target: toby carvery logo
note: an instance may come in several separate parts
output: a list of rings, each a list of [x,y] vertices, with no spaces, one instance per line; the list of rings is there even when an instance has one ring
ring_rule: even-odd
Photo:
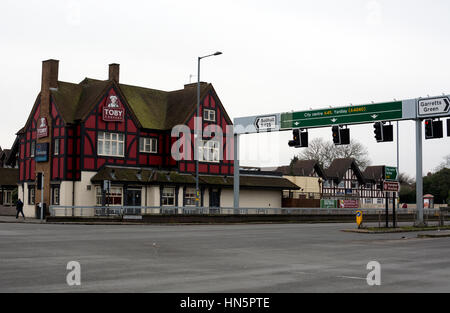
[[[121,105],[119,100],[117,96],[113,95],[111,95],[103,108],[103,121],[123,121],[124,117],[124,109]]]

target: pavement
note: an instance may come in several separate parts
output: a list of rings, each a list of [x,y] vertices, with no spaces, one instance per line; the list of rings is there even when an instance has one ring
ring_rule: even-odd
[[[0,292],[230,292],[243,293],[290,292],[450,292],[450,238],[417,238],[417,233],[363,234],[341,232],[350,224],[277,224],[221,225],[68,225],[30,223],[0,223]],[[69,286],[66,282],[67,264],[72,261],[78,261],[81,267],[81,286]],[[366,267],[371,260],[381,264],[381,286],[368,286],[366,279],[370,271]]]
[[[24,219],[21,214],[20,217],[16,219],[16,217],[14,216],[0,216],[0,223],[33,223],[31,224],[40,223],[45,223],[45,219],[44,221],[39,220],[41,219],[31,218],[27,218],[27,217]]]

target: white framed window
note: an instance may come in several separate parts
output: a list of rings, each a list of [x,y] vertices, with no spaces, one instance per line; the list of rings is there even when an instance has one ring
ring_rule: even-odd
[[[162,206],[175,206],[175,188],[173,187],[164,187],[162,192],[161,203]]]
[[[107,156],[124,157],[124,134],[116,133],[102,132],[98,132],[98,143],[97,147],[98,151],[98,155]]]
[[[60,141],[59,139],[55,139],[54,144],[54,154],[55,156],[59,155],[60,145],[59,146]]]
[[[34,141],[32,141],[31,144],[30,157],[35,157],[36,142]]]
[[[199,153],[198,157],[200,162],[210,162],[217,163],[220,161],[219,158],[220,150],[219,143],[218,141],[210,140],[206,141],[204,140],[199,142]]]
[[[105,203],[106,205],[117,206],[122,206],[123,202],[123,188],[121,187],[111,187],[109,191],[105,193]],[[96,186],[96,205],[101,206],[102,204],[103,197],[102,196],[102,189],[100,186]]]
[[[214,110],[206,109],[204,109],[204,120],[206,121],[210,121],[215,122],[216,120],[216,115]]]
[[[60,203],[60,188],[59,186],[56,186],[52,187],[52,204],[55,205],[59,205]]]
[[[194,188],[186,188],[185,190],[184,201],[184,205],[187,206],[195,206],[196,204],[196,189]]]
[[[98,186],[96,188],[96,205],[98,206],[102,206],[102,188]]]
[[[158,153],[158,139],[156,138],[148,138],[142,137],[144,138],[140,138],[140,143],[139,148],[140,146],[140,152],[145,153]]]
[[[364,202],[366,203],[364,204],[372,204],[372,198],[365,198]]]
[[[4,196],[3,200],[4,198],[3,204],[6,205],[11,205],[13,204],[12,197],[12,191],[10,190],[5,190],[4,192]]]
[[[377,198],[377,204],[383,204],[383,199],[381,198]]]
[[[28,204],[30,205],[34,205],[35,203],[35,186],[29,186],[28,191]]]

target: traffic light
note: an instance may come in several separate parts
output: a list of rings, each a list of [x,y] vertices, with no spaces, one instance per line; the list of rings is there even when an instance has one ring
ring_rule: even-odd
[[[333,140],[334,144],[339,145],[341,143],[340,134],[340,130],[339,126],[333,126],[332,128],[332,132]]]
[[[433,137],[433,121],[430,119],[426,120],[425,121],[425,138],[428,139],[432,139]]]
[[[299,129],[294,129],[293,132],[293,140],[289,141],[288,145],[291,147],[299,148],[304,147],[308,147],[308,132],[306,131],[302,131]]]
[[[433,121],[433,137],[436,138],[443,138],[443,122],[440,120],[436,121]]]
[[[343,129],[338,126],[334,126],[333,125],[332,130],[333,141],[335,145],[345,145],[350,144],[350,130],[347,128]]]
[[[350,129],[346,128],[344,129],[340,129],[340,133],[341,145],[346,145],[350,144]]]
[[[393,125],[384,125],[385,122],[377,122],[373,125],[374,129],[375,139],[379,142],[392,142],[393,140]]]
[[[300,146],[300,133],[299,129],[294,129],[293,132],[293,140],[289,141],[288,144],[291,147],[296,147],[296,148]]]
[[[383,142],[392,142],[393,140],[393,125],[383,125]]]
[[[383,126],[382,122],[376,122],[373,127],[374,127],[374,132],[376,141],[378,142],[382,142],[383,140]]]
[[[438,120],[439,121],[435,121],[431,119],[427,119],[424,123],[425,123],[425,138],[428,139],[442,138],[443,136],[443,125],[442,121]]]
[[[447,136],[449,136],[450,138],[450,119],[447,119]]]
[[[44,174],[40,173],[37,173],[37,190],[42,190],[42,175]]]

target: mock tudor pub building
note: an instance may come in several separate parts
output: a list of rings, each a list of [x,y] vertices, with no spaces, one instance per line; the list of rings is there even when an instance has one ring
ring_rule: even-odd
[[[39,172],[44,174],[43,197],[45,205],[74,206],[101,206],[107,204],[113,206],[195,206],[195,162],[193,157],[188,160],[175,160],[171,153],[173,144],[179,139],[171,135],[174,125],[184,125],[190,128],[193,155],[194,119],[196,115],[197,84],[186,84],[183,89],[169,92],[134,86],[119,83],[119,64],[110,64],[108,80],[85,79],[79,83],[69,83],[58,80],[59,60],[43,61],[41,90],[36,99],[25,125],[17,134],[19,177],[18,195],[24,202],[25,214],[33,215],[41,197],[36,178]],[[226,159],[234,145],[228,144],[223,131],[223,140],[216,141],[203,137],[199,146],[199,180],[201,192],[201,205],[207,207],[233,207],[233,159]],[[294,184],[275,174],[242,172],[240,201],[241,207],[281,208],[282,190],[299,188]],[[200,115],[203,119],[203,129],[208,126],[220,126],[224,131],[232,122],[212,85],[207,83],[201,83]],[[105,188],[108,188],[108,196],[105,201]],[[224,157],[220,158],[220,143]]]

